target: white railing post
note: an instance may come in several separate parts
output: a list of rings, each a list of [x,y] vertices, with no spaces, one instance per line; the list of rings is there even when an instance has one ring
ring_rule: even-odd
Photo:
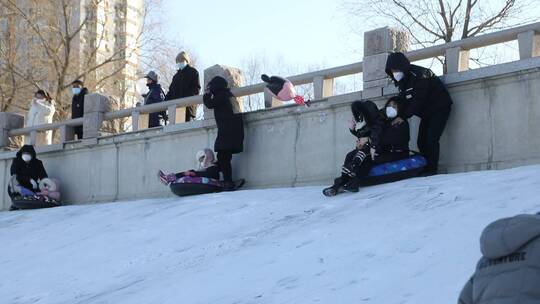
[[[132,131],[135,132],[139,130],[140,112],[138,111],[133,111],[131,115],[132,125]]]
[[[445,51],[446,65],[446,72],[449,74],[469,70],[469,50],[464,50],[460,47],[453,47],[455,48],[450,48]]]
[[[24,127],[24,116],[20,115],[20,114],[4,112],[0,112],[0,125],[1,129],[0,138],[0,148],[8,148],[10,143],[9,138],[9,131],[14,129],[18,129]]]
[[[34,146],[36,145],[37,137],[37,130],[36,132],[35,130],[30,132],[30,144]]]
[[[364,48],[363,71],[363,87],[362,98],[371,98],[383,95],[384,88],[389,86],[389,80],[385,72],[386,60],[388,56],[389,52],[405,52],[409,49],[410,41],[409,36],[407,32],[396,28],[385,27],[369,31],[364,33]]]
[[[520,59],[525,59],[540,56],[540,36],[533,30],[531,30],[518,34],[518,40]]]
[[[326,79],[322,76],[317,76],[313,78],[314,90],[314,100],[318,100],[333,96],[333,84],[334,80],[333,78],[327,79]]]
[[[176,105],[173,105],[168,107],[168,123],[169,125],[173,125],[176,124],[177,118],[177,109]],[[186,109],[184,108],[183,108],[184,110]]]
[[[60,144],[64,144],[66,142],[74,140],[74,134],[75,136],[74,129],[75,128],[66,125],[62,125],[60,128]]]

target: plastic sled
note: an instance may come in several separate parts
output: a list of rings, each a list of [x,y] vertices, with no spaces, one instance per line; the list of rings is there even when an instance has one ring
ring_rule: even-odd
[[[222,183],[218,180],[202,177],[190,177],[186,176],[186,177],[179,178],[176,182],[170,184],[170,188],[173,193],[178,196],[186,196],[213,193],[222,191]]]
[[[14,208],[21,209],[32,209],[49,208],[61,206],[61,202],[55,201],[57,200],[47,199],[47,200],[42,197],[30,196],[25,197],[19,196],[15,196],[12,200],[12,204]]]
[[[422,172],[427,163],[426,159],[421,155],[417,154],[407,158],[392,162],[390,162],[373,166],[368,176],[361,179],[360,184],[362,186],[367,186],[398,181],[419,176]]]

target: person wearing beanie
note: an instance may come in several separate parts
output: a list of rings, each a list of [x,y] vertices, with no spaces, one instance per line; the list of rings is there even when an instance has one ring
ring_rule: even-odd
[[[84,87],[84,82],[80,80],[76,80],[72,82],[72,95],[73,93],[72,102],[72,119],[83,117],[84,113],[84,99],[86,94],[88,94],[88,89]],[[78,140],[81,140],[83,137],[83,126],[78,126],[74,128],[74,132]]]
[[[149,90],[145,97],[145,105],[147,105],[162,102],[164,99],[164,94],[160,84],[158,83],[159,79],[157,72],[151,71],[146,74],[145,78],[147,79],[147,86]],[[149,115],[148,128],[158,127],[161,126],[160,119],[165,117],[164,112],[150,113]]]
[[[209,109],[213,110],[217,126],[218,132],[215,142],[214,149],[217,153],[217,160],[218,166],[223,175],[225,191],[232,191],[236,188],[232,178],[232,165],[231,163],[233,154],[241,153],[243,151],[244,131],[242,113],[234,113],[232,99],[234,96],[230,90],[227,81],[222,77],[216,76],[209,82],[203,98],[204,105]]]
[[[170,100],[199,95],[201,87],[199,77],[199,73],[191,64],[190,58],[187,52],[183,51],[177,55],[175,68],[176,72],[169,87],[169,90],[165,96],[165,100]],[[186,107],[185,120],[187,122],[193,120],[196,116],[197,105],[194,105]]]
[[[53,117],[55,113],[55,106],[54,102],[48,93],[41,89],[35,92],[30,108],[25,121],[26,127],[29,127],[46,124],[49,124],[53,122]],[[52,142],[52,132],[53,131],[49,130],[44,132],[38,132],[36,139],[36,145],[50,145]],[[25,137],[25,143],[30,144],[30,137]]]
[[[419,117],[421,120],[419,128],[417,144],[420,151],[427,159],[427,163],[425,175],[433,175],[438,173],[439,153],[440,148],[439,141],[445,128],[447,122],[451,111],[452,100],[446,88],[442,82],[430,69],[411,64],[409,60],[403,53],[396,52],[389,54],[386,63],[386,73],[393,81],[395,85],[399,90],[399,97],[404,105],[402,113],[393,122],[393,124],[399,124],[410,118],[414,115]]]
[[[478,262],[474,273],[462,290],[458,299],[458,304],[504,304],[508,303],[517,304],[540,303],[540,291],[539,287],[540,277],[540,215],[521,214],[513,217],[500,219],[488,225],[481,234],[480,245],[482,256]]]
[[[182,172],[176,173],[167,174],[160,170],[158,173],[158,177],[163,184],[168,185],[174,182],[178,179],[182,177],[188,176],[193,177],[204,177],[219,180],[219,170],[216,163],[214,153],[211,149],[207,148],[196,153],[196,159],[199,167],[195,170],[190,170]]]

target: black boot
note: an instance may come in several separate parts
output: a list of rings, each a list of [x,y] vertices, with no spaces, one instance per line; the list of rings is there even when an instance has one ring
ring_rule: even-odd
[[[343,190],[347,191],[348,192],[352,192],[354,193],[359,192],[359,187],[360,181],[357,177],[353,178],[349,181],[343,186]]]

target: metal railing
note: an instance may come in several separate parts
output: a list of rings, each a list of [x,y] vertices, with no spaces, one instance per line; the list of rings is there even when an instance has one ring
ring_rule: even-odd
[[[522,26],[496,32],[417,50],[406,52],[407,57],[412,61],[416,61],[443,56],[447,57],[448,72],[458,72],[463,70],[461,58],[462,53],[470,50],[507,42],[518,40],[520,51],[520,58],[522,59],[533,56],[526,51],[531,48],[528,44],[540,30],[540,22]],[[332,84],[334,79],[339,77],[363,73],[363,61],[350,64],[288,77],[293,84],[298,85],[313,84],[315,100],[333,96]],[[200,95],[131,108],[105,113],[104,120],[110,120],[126,118],[132,118],[133,131],[137,131],[141,114],[168,111],[170,124],[176,124],[176,108],[203,103],[202,96]],[[10,130],[7,136],[31,135],[31,143],[35,143],[36,132],[59,129],[61,134],[60,142],[63,143],[70,140],[70,128],[83,125],[83,118],[78,118],[49,124]],[[265,83],[233,88],[232,93],[237,97],[241,97],[265,92]]]

